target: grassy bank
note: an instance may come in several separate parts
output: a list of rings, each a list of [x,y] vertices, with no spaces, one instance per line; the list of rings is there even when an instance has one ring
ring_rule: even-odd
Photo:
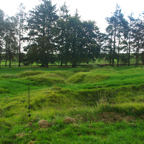
[[[117,143],[143,143],[144,138],[143,137],[144,129],[143,131],[144,107],[144,74],[143,76],[144,70],[143,66],[134,67],[134,66],[126,67],[128,66],[118,67],[107,67],[89,66],[73,68],[68,68],[52,67],[48,68],[32,67],[12,67],[11,69],[3,67],[0,68],[0,133],[1,137],[0,142],[4,144],[14,143],[20,143],[41,144],[50,143],[54,144],[61,143],[61,144],[68,143],[76,143],[80,144],[87,143],[104,143],[108,144]],[[30,93],[31,99],[30,104],[31,116],[29,120],[28,116],[29,113],[28,108],[28,83],[30,86]],[[42,125],[40,124],[41,120],[46,120]]]

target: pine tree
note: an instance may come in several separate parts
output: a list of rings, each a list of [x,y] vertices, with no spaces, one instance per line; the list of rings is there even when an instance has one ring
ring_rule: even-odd
[[[128,45],[127,43],[128,47],[128,66],[130,66],[130,60],[131,46],[131,42],[132,28],[132,21],[133,17],[132,19],[132,13],[131,16],[128,16],[129,20],[129,24],[128,37]]]
[[[139,60],[139,53],[140,51],[143,47],[143,40],[144,42],[143,33],[143,24],[142,20],[138,19],[135,19],[134,26],[132,30],[133,35],[132,33],[133,43],[134,41],[133,46],[133,47],[135,54],[135,64],[137,67]]]
[[[24,3],[20,3],[18,10],[18,13],[16,15],[17,20],[17,24],[18,38],[19,47],[18,48],[18,53],[19,57],[18,55],[19,59],[18,57],[19,60],[19,64],[18,65],[20,68],[21,58],[21,40],[23,36],[25,28],[26,13],[24,12],[25,8],[23,4]]]
[[[126,34],[126,30],[128,26],[128,25],[127,21],[124,19],[124,15],[122,13],[119,5],[117,3],[116,8],[116,10],[115,11],[111,17],[107,18],[106,19],[111,29],[111,32],[112,36],[111,36],[113,44],[112,53],[112,66],[114,66],[114,61],[116,57],[117,59],[117,66],[119,66],[119,54],[121,49],[120,48],[121,39],[123,36],[124,38]]]
[[[112,62],[112,48],[113,40],[112,42],[113,38],[112,40],[113,36],[113,27],[114,26],[110,25],[106,28],[107,35],[106,36],[106,44],[104,46],[104,51],[108,52],[109,54],[109,63],[111,66]]]
[[[16,28],[17,24],[16,17],[13,16],[11,17],[6,18],[5,23],[5,36],[4,34],[5,46],[6,46],[5,50],[7,58],[9,58],[9,66],[11,69],[11,61],[14,54],[16,53],[17,49],[17,41],[16,32]],[[7,59],[6,60],[7,62]]]
[[[57,10],[56,9],[56,5],[52,5],[51,1],[46,0],[42,0],[44,1],[39,5],[35,7],[31,12],[30,10],[28,21],[28,26],[29,34],[28,32],[29,37],[29,41],[30,39],[32,45],[37,45],[37,49],[39,57],[39,61],[41,62],[42,66],[44,66],[48,67],[48,63],[51,62],[53,55],[53,53],[55,49],[55,44],[53,40],[54,40],[55,32],[55,28],[56,22],[58,18],[57,13],[56,15]]]
[[[3,39],[5,26],[4,23],[4,13],[0,8],[0,65],[1,63],[2,58],[3,46]]]
[[[116,9],[115,12],[114,12],[112,17],[106,18],[107,21],[109,25],[113,26],[111,27],[113,32],[113,42],[112,57],[112,66],[114,66],[114,60],[116,56],[116,39],[118,24],[118,19],[119,7],[120,6],[116,5]]]
[[[70,55],[69,48],[69,44],[68,37],[69,33],[68,28],[68,19],[70,15],[67,13],[69,12],[67,7],[65,2],[60,8],[60,17],[58,21],[57,22],[57,28],[59,32],[59,33],[55,40],[56,40],[56,42],[58,45],[58,55],[59,59],[61,62],[61,67],[64,61],[65,65],[66,67],[69,60]]]

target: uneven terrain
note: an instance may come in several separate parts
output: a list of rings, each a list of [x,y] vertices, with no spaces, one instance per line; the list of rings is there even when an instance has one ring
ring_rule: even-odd
[[[49,144],[73,144],[96,143],[100,144],[129,143],[143,143],[144,139],[144,93],[144,67],[142,66],[135,67],[131,66],[112,67],[86,66],[74,68],[56,67],[52,66],[49,68],[42,68],[34,66],[36,67],[20,67],[22,68],[15,67],[9,68],[1,67],[0,72],[0,143],[7,144]],[[31,118],[28,117],[29,113],[28,95],[30,93],[30,110]],[[28,94],[28,86],[30,90]]]

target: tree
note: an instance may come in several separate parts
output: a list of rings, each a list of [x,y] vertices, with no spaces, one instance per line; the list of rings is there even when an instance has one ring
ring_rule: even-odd
[[[16,14],[17,22],[18,38],[18,42],[19,44],[18,49],[19,61],[19,65],[18,65],[20,68],[21,58],[21,40],[23,36],[24,32],[25,26],[26,13],[24,12],[25,8],[23,4],[24,3],[20,3],[18,10],[18,13]]]
[[[97,37],[96,32],[98,28],[99,27],[95,26],[95,22],[91,21],[85,21],[81,22],[80,18],[76,12],[75,16],[71,17],[69,17],[68,22],[68,40],[70,55],[70,62],[72,63],[72,67],[76,67],[76,63],[87,62],[87,63],[92,60],[100,53],[100,48],[97,42],[96,43],[96,39]]]
[[[121,9],[119,12],[118,20],[119,19],[118,25],[118,29],[117,36],[118,41],[117,44],[118,42],[117,51],[117,66],[119,66],[119,57],[120,51],[124,49],[126,47],[120,46],[122,44],[122,40],[125,39],[126,39],[128,31],[128,27],[129,29],[128,24],[128,23],[124,17],[125,16],[121,13]]]
[[[11,69],[11,62],[13,54],[17,51],[17,45],[16,30],[17,22],[15,17],[8,17],[7,19],[6,17],[5,24],[5,36],[4,34],[5,46],[6,47],[5,50],[6,56],[8,56],[9,60],[9,66]],[[6,60],[7,62],[7,59]]]
[[[83,21],[83,46],[84,44],[83,48],[85,52],[84,54],[83,52],[84,56],[83,54],[82,59],[85,63],[86,60],[87,63],[92,60],[93,60],[94,62],[95,58],[97,58],[100,52],[101,44],[100,38],[101,36],[99,35],[103,35],[102,36],[104,35],[99,32],[99,28],[95,25],[95,21]]]
[[[106,42],[104,46],[104,51],[108,52],[109,54],[109,63],[111,66],[112,58],[112,46],[113,40],[112,42],[113,34],[113,26],[111,25],[109,25],[106,29],[107,34],[105,38]]]
[[[140,51],[143,47],[144,36],[143,32],[144,26],[142,20],[138,19],[135,19],[134,24],[133,22],[134,25],[132,31],[133,46],[133,49],[135,53],[135,65],[137,66],[138,65],[139,57],[139,53]]]
[[[55,34],[56,29],[55,28],[56,22],[58,18],[57,13],[56,15],[57,10],[56,9],[56,5],[52,5],[51,1],[45,0],[43,0],[41,4],[37,6],[31,11],[30,10],[28,21],[28,25],[27,27],[29,31],[28,36],[29,34],[29,41],[31,41],[31,45],[36,44],[40,62],[41,62],[42,66],[44,66],[48,67],[48,64],[51,60],[53,53],[55,49],[55,45],[54,40],[56,33]]]
[[[74,16],[75,17],[70,17],[68,21],[68,28],[69,34],[68,39],[70,54],[70,62],[72,63],[72,67],[76,67],[76,63],[79,62],[80,59],[79,54],[80,48],[83,49],[81,48],[83,47],[79,47],[79,43],[78,43],[80,39],[80,37],[82,34],[81,35],[82,30],[82,26],[81,22],[79,18]],[[80,51],[82,52],[82,50]]]
[[[116,5],[116,9],[115,12],[114,12],[112,17],[108,18],[106,18],[107,21],[110,26],[111,24],[111,27],[113,35],[113,40],[114,38],[113,42],[112,57],[112,66],[114,66],[114,62],[116,50],[116,35],[118,24],[118,19],[119,7],[120,6]]]
[[[114,66],[114,59],[117,58],[117,66],[119,66],[119,54],[121,49],[120,48],[121,39],[122,35],[124,38],[126,34],[126,30],[125,29],[129,26],[127,26],[128,24],[126,20],[125,21],[124,16],[121,12],[120,6],[117,3],[116,8],[116,9],[112,16],[107,18],[106,19],[109,25],[109,29],[112,29],[110,30],[112,35],[111,34],[111,38],[113,38],[112,43],[113,41],[112,56],[112,66]]]
[[[24,51],[27,51],[26,57],[24,59],[24,65],[34,64],[32,63],[36,62],[39,63],[39,58],[40,60],[39,56],[39,52],[38,45],[34,43],[35,44],[26,45],[28,46],[24,47]]]
[[[0,8],[0,65],[1,63],[2,56],[1,55],[3,48],[3,43],[4,29],[5,29],[4,26],[4,13]]]
[[[70,55],[69,48],[69,44],[68,37],[69,33],[68,28],[68,20],[70,16],[68,13],[69,12],[67,7],[65,2],[60,8],[60,16],[58,21],[57,22],[57,28],[59,33],[55,40],[57,41],[55,42],[59,45],[57,45],[58,49],[58,55],[59,59],[61,62],[61,67],[64,61],[65,65],[66,67],[69,60]]]
[[[130,66],[130,54],[132,50],[132,47],[131,47],[133,43],[132,38],[132,31],[134,24],[135,19],[133,18],[132,14],[132,12],[130,16],[128,16],[129,20],[129,26],[127,38],[128,39],[128,43],[126,44],[128,47],[128,53],[127,51],[128,55],[128,66]]]

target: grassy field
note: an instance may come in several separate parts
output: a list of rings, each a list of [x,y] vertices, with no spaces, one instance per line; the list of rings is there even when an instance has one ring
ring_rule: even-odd
[[[0,70],[0,143],[5,144],[85,144],[94,144],[92,143],[101,144],[134,144],[143,143],[144,139],[144,71],[144,67],[142,66],[135,67],[131,66],[112,67],[86,66],[74,68],[57,67],[51,66],[50,68],[30,67],[12,67],[11,69],[7,67],[1,67]],[[28,107],[28,83],[30,86],[30,110],[31,118],[28,117],[29,112]]]

